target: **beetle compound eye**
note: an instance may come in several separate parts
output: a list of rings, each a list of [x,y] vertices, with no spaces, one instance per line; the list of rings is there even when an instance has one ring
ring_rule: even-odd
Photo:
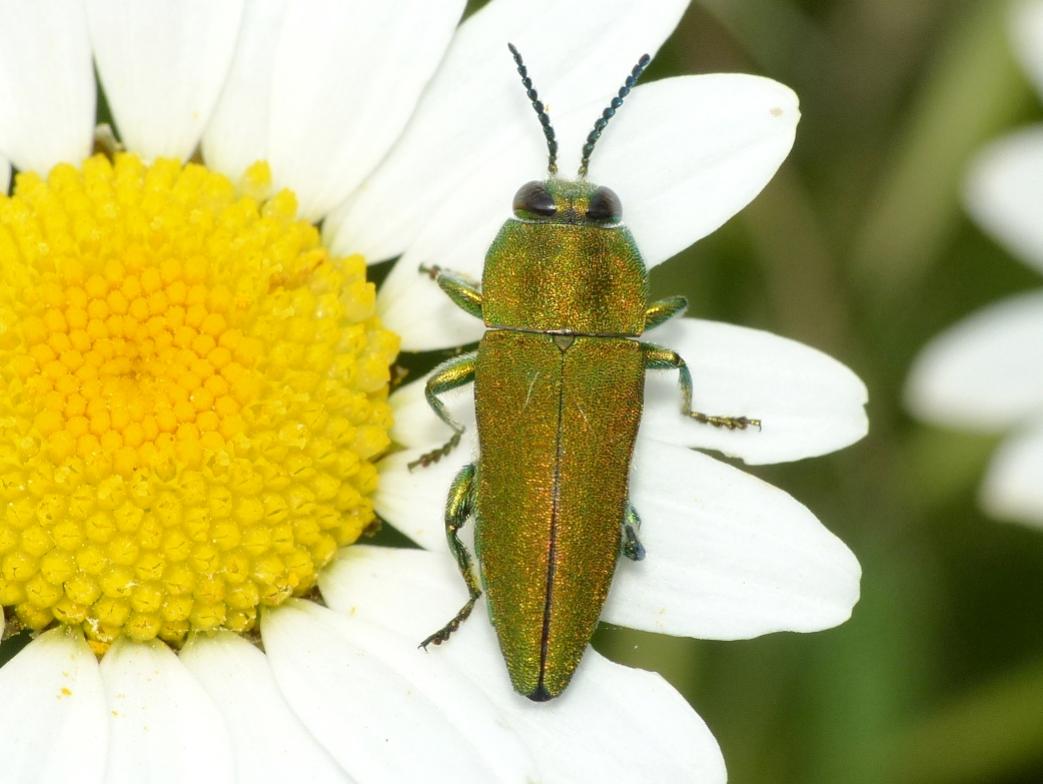
[[[515,195],[513,203],[514,213],[520,217],[529,217],[533,216],[548,217],[553,216],[557,209],[553,198],[543,182],[533,181],[522,186]]]
[[[593,221],[601,223],[615,223],[620,221],[622,216],[622,207],[619,197],[610,189],[606,187],[598,187],[590,197],[586,214],[587,218]]]

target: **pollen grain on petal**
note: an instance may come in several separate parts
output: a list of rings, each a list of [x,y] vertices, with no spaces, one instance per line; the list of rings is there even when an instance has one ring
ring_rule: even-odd
[[[45,180],[31,173],[20,174],[12,197],[0,197],[0,492],[0,605],[13,606],[22,624],[38,630],[56,621],[81,628],[101,646],[121,635],[179,643],[190,629],[250,629],[260,604],[273,605],[309,589],[337,548],[354,541],[373,518],[374,458],[389,445],[388,368],[399,342],[375,317],[375,297],[361,258],[331,259],[311,224],[297,219],[295,198],[285,190],[268,198],[271,180],[263,163],[250,168],[238,187],[202,166],[161,159],[148,166],[131,154],[91,158],[79,168],[59,164]]]

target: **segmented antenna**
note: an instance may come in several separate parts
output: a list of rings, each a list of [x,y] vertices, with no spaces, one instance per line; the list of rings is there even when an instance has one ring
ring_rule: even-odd
[[[554,130],[544,106],[540,100],[526,69],[519,51],[513,44],[508,43],[508,47],[514,58],[523,85],[541,124],[548,148],[548,172],[552,175],[557,174],[557,165],[556,161],[558,148]]]
[[[609,121],[620,107],[651,59],[648,54],[643,54],[616,95],[595,123],[593,129],[588,136],[586,143],[582,149],[582,157],[578,173],[581,179],[585,178],[588,172],[590,156],[598,140]]]

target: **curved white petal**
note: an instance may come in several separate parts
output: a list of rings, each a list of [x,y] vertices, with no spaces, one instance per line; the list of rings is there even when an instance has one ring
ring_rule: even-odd
[[[146,3],[117,0],[87,0],[87,16],[96,65],[122,142],[131,150],[148,158],[167,157],[186,159],[192,155],[214,107],[232,61],[242,13],[242,0],[156,0]]]
[[[593,100],[605,105],[642,52],[654,53],[676,25],[687,4],[687,0],[651,0],[639,4],[624,0],[576,0],[565,4],[551,0],[495,0],[463,23],[400,141],[359,192],[327,218],[326,240],[337,253],[361,252],[372,262],[402,254],[435,210],[453,201],[452,222],[464,224],[481,203],[465,183],[477,175],[509,180],[504,198],[494,204],[509,207],[513,189],[545,171],[546,152],[537,121],[520,85],[505,43],[512,41],[521,49],[542,99],[547,103],[556,126],[562,110],[575,109]],[[559,127],[565,171],[571,171],[588,128],[565,135]],[[591,126],[601,107],[588,111],[583,125]],[[523,163],[521,180],[515,172],[517,158]]]
[[[1015,46],[1015,50],[1040,93],[1043,94],[1043,3],[1038,0],[1023,0],[1014,5],[1010,19],[1011,35]]]
[[[1043,290],[1013,297],[983,308],[936,337],[923,349],[914,363],[907,380],[906,403],[915,415],[931,422],[985,430],[999,430],[1043,409]]]
[[[966,204],[972,216],[988,231],[1022,260],[1043,272],[1043,221],[1039,220],[1038,205],[1043,202],[1043,125],[1035,125],[1006,136],[988,145],[973,161],[964,187]]]
[[[3,780],[25,784],[66,784],[73,781],[84,784],[100,784],[104,778],[109,717],[97,661],[81,636],[63,629],[55,629],[41,635],[0,669],[0,693],[3,707],[0,711],[0,751]]]
[[[788,494],[748,474],[698,452],[641,439],[635,452],[631,499],[643,522],[640,535],[648,556],[638,563],[621,560],[603,615],[604,620],[633,628],[710,639],[740,639],[777,631],[817,631],[845,622],[859,597],[860,567],[852,552],[803,506]]]
[[[636,93],[600,143],[591,164],[590,179],[609,185],[622,199],[627,223],[649,268],[661,263],[719,227],[751,201],[771,179],[792,148],[799,116],[797,95],[786,86],[767,78],[738,74],[713,74],[661,80]]]
[[[791,148],[799,115],[796,96],[789,88],[765,78],[736,74],[720,74],[666,79],[636,88],[603,137],[591,163],[591,179],[611,187],[622,198],[625,220],[648,267],[656,265],[711,232],[746,205],[768,182]],[[380,309],[385,323],[402,336],[404,350],[426,350],[458,344],[461,336],[480,329],[476,321],[455,308],[427,276],[417,274],[418,264],[429,261],[479,278],[487,248],[508,215],[513,192],[524,182],[541,175],[537,163],[514,148],[524,149],[519,130],[538,137],[530,124],[515,128],[515,137],[499,149],[498,162],[472,174],[457,187],[467,199],[448,199],[434,212],[380,290]],[[556,121],[562,139],[582,136],[601,106],[596,102],[564,112]]]
[[[447,677],[466,677],[485,692],[507,722],[536,753],[541,775],[536,780],[548,782],[635,781],[664,782],[691,781],[703,784],[723,784],[726,777],[721,753],[705,724],[677,692],[658,675],[613,664],[589,649],[572,683],[562,696],[548,703],[534,703],[513,692],[482,602],[470,618],[445,645],[430,649],[427,658]],[[353,545],[320,575],[320,586],[327,603],[340,613],[391,628],[411,640],[421,639],[452,617],[467,596],[453,560],[445,554]]]
[[[981,492],[982,504],[989,513],[1000,518],[1025,522],[1036,526],[1043,527],[1043,423],[1038,420],[1033,427],[1015,434],[1006,439],[993,456]]]
[[[161,643],[134,643],[119,638],[105,655],[100,667],[111,717],[106,784],[147,781],[151,784],[182,784],[189,781],[204,781],[215,784],[234,783],[235,775],[231,742],[222,717],[204,690],[193,678],[171,650]]]
[[[301,214],[314,220],[322,216],[350,194],[385,155],[408,121],[424,88],[444,54],[464,8],[464,0],[398,0],[392,3],[375,3],[364,0],[317,0],[307,3],[288,3],[273,75],[271,123],[271,162],[275,183],[293,188],[299,198]]]
[[[52,2],[7,2],[0,4],[0,151],[20,169],[46,173],[59,161],[78,163],[90,153],[95,119],[96,89],[92,70],[90,46],[82,3],[77,0],[56,0]]]
[[[267,613],[262,622],[262,634],[271,668],[284,696],[310,732],[353,777],[362,782],[399,782],[425,779],[432,771],[449,772],[459,781],[533,781],[533,766],[524,748],[497,717],[487,699],[459,673],[447,672],[416,647],[417,640],[357,618],[349,619],[311,602],[293,600]]]
[[[237,781],[253,784],[281,784],[294,781],[303,781],[309,784],[342,784],[351,780],[307,731],[282,697],[263,652],[232,632],[222,632],[212,636],[198,635],[182,651],[179,657],[207,692],[224,717],[233,742]]]
[[[745,416],[762,420],[762,428],[732,431],[701,424],[682,415],[678,373],[674,370],[648,370],[646,376],[645,404],[641,424],[641,436],[679,445],[718,450],[752,464],[776,463],[830,453],[862,438],[868,430],[866,387],[850,369],[829,356],[806,345],[770,333],[725,323],[680,318],[648,334],[646,340],[676,350],[688,363],[693,380],[693,408],[707,414]]]
[[[11,167],[7,160],[0,158],[0,195],[7,195],[10,186],[11,174]]]
[[[287,0],[254,0],[244,6],[241,27],[233,59],[223,88],[201,142],[203,156],[208,166],[223,173],[235,182],[251,164],[269,156],[272,77],[275,63],[275,54],[282,26]]]

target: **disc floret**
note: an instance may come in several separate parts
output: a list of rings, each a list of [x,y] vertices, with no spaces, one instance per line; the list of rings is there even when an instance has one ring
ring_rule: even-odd
[[[149,166],[131,154],[113,161],[97,155],[78,167],[57,165],[45,180],[32,173],[20,174],[14,196],[0,198],[0,496],[0,604],[13,608],[22,624],[37,630],[56,621],[81,628],[101,644],[122,636],[180,643],[190,629],[251,629],[259,608],[308,591],[337,548],[353,542],[373,519],[374,459],[389,444],[388,369],[398,342],[375,317],[375,292],[361,258],[331,259],[314,226],[296,219],[296,202],[287,191],[266,200],[267,167],[255,165],[239,187],[203,166],[162,159]]]

